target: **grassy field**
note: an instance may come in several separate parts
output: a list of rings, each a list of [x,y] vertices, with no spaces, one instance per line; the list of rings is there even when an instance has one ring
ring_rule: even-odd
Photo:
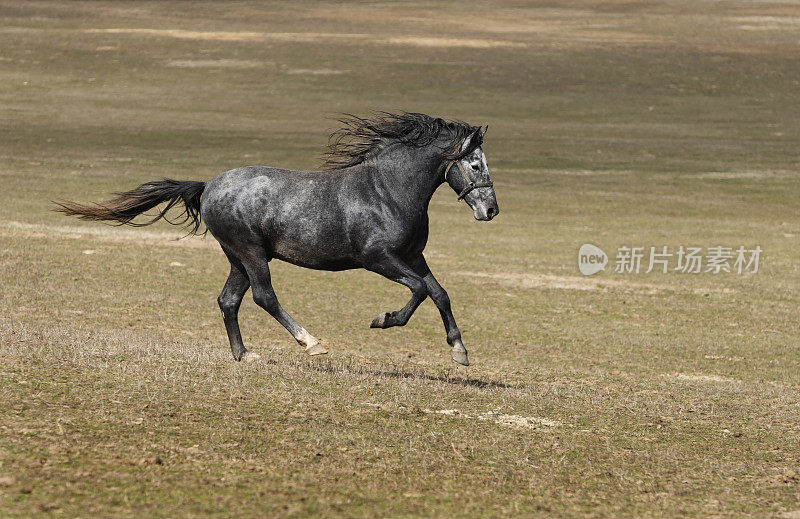
[[[552,0],[547,2],[401,3],[0,2],[0,516],[56,516],[742,516],[800,517],[800,9],[798,2]],[[182,231],[163,223],[142,230],[81,223],[51,212],[53,199],[95,200],[162,176],[202,180],[246,163],[315,169],[337,112],[367,113],[372,109],[420,111],[490,126],[485,146],[501,210],[499,218],[483,224],[445,188],[432,199],[428,262],[450,294],[473,366],[452,364],[437,310],[428,300],[404,329],[369,330],[374,315],[403,306],[408,290],[367,272],[323,273],[273,262],[274,287],[285,308],[332,352],[325,359],[307,359],[291,336],[247,298],[240,318],[246,345],[262,357],[250,364],[232,362],[216,300],[227,274],[227,262],[212,237],[179,239]],[[602,274],[586,279],[577,271],[577,248],[588,241],[613,254],[619,246],[759,246],[764,250],[758,274]]]

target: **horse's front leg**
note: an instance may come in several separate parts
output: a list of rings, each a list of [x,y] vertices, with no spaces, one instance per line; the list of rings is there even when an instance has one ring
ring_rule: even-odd
[[[406,286],[411,290],[412,296],[408,303],[399,311],[379,314],[371,323],[371,328],[388,328],[394,326],[404,326],[418,306],[427,298],[428,292],[426,284],[422,277],[398,257],[387,253],[381,255],[365,267],[369,270],[375,272],[391,280]]]
[[[469,366],[468,354],[466,349],[463,344],[461,334],[452,312],[450,300],[448,295],[444,288],[439,284],[430,270],[423,255],[420,255],[412,264],[413,268],[418,275],[422,276],[429,294],[440,312],[446,331],[448,344],[452,347],[451,356],[454,361],[465,366]]]

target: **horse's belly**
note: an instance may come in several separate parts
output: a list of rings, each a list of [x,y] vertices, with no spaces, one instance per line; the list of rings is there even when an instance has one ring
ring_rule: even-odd
[[[338,239],[330,232],[312,232],[308,233],[288,233],[272,238],[272,255],[276,258],[303,267],[324,270],[343,270],[356,268],[360,266],[345,239]]]
[[[319,270],[338,271],[352,269],[361,267],[362,266],[351,258],[319,258],[297,257],[291,257],[280,254],[275,254],[274,257],[281,260],[301,267]]]

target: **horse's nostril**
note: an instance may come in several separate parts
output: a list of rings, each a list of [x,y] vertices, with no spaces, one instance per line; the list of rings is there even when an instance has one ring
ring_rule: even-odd
[[[487,209],[487,215],[490,219],[491,218],[496,214],[496,209],[492,207],[491,207]]]

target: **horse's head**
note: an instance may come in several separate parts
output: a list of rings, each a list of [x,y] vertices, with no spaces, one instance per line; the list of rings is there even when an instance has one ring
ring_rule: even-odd
[[[499,212],[495,192],[490,177],[486,157],[480,144],[488,127],[478,130],[463,142],[462,153],[472,148],[472,150],[461,157],[447,163],[445,167],[445,180],[455,192],[459,195],[458,199],[463,200],[473,209],[475,220],[488,221],[494,218]]]

